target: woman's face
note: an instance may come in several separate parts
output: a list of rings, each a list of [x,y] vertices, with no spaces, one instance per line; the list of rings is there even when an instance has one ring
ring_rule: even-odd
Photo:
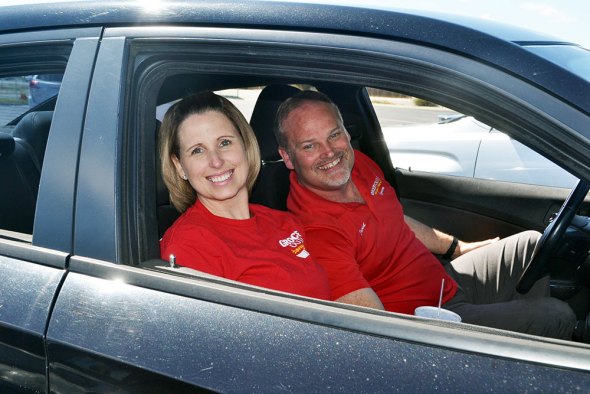
[[[180,151],[180,157],[172,156],[177,171],[180,177],[186,176],[191,185],[197,193],[199,200],[210,209],[217,206],[245,198],[247,203],[248,193],[246,183],[248,172],[248,163],[243,141],[238,131],[230,120],[222,113],[215,111],[208,111],[203,113],[191,115],[180,124],[178,132]]]

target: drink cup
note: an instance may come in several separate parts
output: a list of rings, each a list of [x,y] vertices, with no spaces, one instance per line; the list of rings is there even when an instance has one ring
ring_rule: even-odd
[[[429,306],[423,306],[415,308],[415,315],[417,316],[429,318],[434,319],[444,320],[457,322],[461,322],[461,317],[457,314],[451,311],[441,308]]]

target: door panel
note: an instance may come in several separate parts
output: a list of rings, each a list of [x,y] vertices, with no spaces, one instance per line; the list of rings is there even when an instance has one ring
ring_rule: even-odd
[[[453,234],[466,241],[480,240],[498,236],[504,237],[525,230],[543,231],[548,222],[550,215],[558,210],[569,193],[568,189],[556,188],[442,175],[404,170],[396,170],[395,176],[398,195],[404,207],[404,213],[443,231]],[[588,199],[581,212],[587,215],[589,207]]]
[[[477,384],[485,379],[491,390],[524,391],[528,386],[558,387],[574,380],[581,388],[590,385],[590,375],[582,372],[408,341],[395,338],[403,333],[393,328],[398,324],[412,324],[393,315],[377,324],[375,315],[368,314],[362,328],[352,330],[335,327],[334,312],[338,309],[294,300],[277,301],[275,297],[259,292],[245,292],[211,283],[132,269],[103,264],[86,267],[119,280],[109,280],[78,273],[69,274],[57,301],[48,332],[49,378],[53,392],[85,391],[184,392],[189,386],[223,392],[327,391],[364,392],[382,392],[411,387],[413,391],[426,392],[438,385],[448,390]],[[294,319],[264,311],[269,308],[306,309],[306,314]],[[465,336],[473,338],[473,331],[467,330],[455,337],[448,328],[437,327],[446,332],[447,344]],[[390,325],[386,335],[374,335],[364,332],[376,324]],[[188,289],[194,296],[175,294],[148,287],[159,286],[158,282],[181,293]],[[146,288],[122,281],[141,277],[150,281]],[[255,300],[250,304],[267,305],[261,308],[231,306],[239,302],[247,304],[249,299]],[[440,380],[440,376],[449,376],[452,382]],[[417,326],[414,331],[418,332],[426,328]]]
[[[0,255],[0,313],[0,392],[45,392],[47,387],[46,376],[46,365],[44,344],[43,340],[46,323],[51,309],[52,302],[64,272],[63,270],[31,263],[18,259]],[[0,241],[0,251],[3,251],[3,243],[8,241]]]

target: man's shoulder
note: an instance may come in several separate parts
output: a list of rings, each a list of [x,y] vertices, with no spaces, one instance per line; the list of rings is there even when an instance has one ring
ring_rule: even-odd
[[[355,164],[353,170],[358,175],[365,177],[372,178],[374,173],[380,176],[384,176],[382,171],[375,161],[365,154],[355,149]]]

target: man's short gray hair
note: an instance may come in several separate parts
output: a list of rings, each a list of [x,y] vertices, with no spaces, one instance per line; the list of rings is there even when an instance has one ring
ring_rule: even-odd
[[[285,119],[289,116],[291,112],[298,108],[306,102],[321,102],[327,104],[332,110],[340,127],[344,128],[344,124],[341,113],[338,108],[327,95],[317,91],[310,90],[306,90],[298,93],[292,97],[284,101],[280,106],[277,112],[274,130],[275,137],[279,146],[285,149],[288,149],[288,139],[283,126]]]

